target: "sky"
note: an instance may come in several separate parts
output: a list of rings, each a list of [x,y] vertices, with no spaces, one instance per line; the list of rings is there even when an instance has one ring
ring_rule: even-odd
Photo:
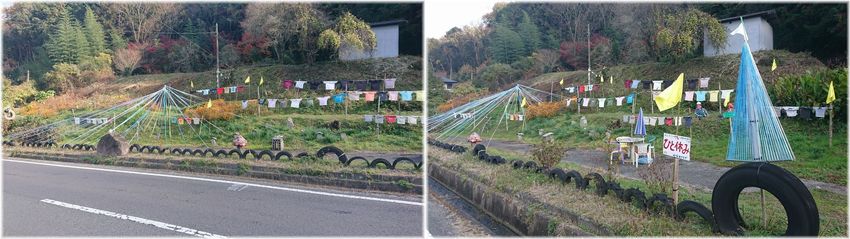
[[[481,18],[486,14],[492,11],[493,6],[498,2],[494,0],[486,1],[479,0],[461,1],[429,1],[424,4],[425,15],[424,19],[425,25],[425,38],[440,38],[453,27],[457,27],[462,28],[462,26],[469,25],[482,22]]]

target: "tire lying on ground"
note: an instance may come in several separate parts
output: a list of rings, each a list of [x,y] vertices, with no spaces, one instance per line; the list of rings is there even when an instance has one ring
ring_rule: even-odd
[[[232,157],[234,155],[232,154],[236,154],[238,157],[242,157],[242,152],[238,149],[233,149],[227,152],[228,156],[228,157]]]
[[[398,157],[400,158],[396,158],[392,163],[392,166],[394,169],[397,168],[398,164],[405,161],[408,162],[409,162],[415,169],[417,164],[412,160],[408,158],[404,157]]]
[[[769,192],[777,198],[785,210],[788,224],[785,232],[785,236],[817,236],[819,232],[819,213],[812,195],[803,183],[795,176],[786,170],[770,163],[759,162],[743,164],[735,167],[724,173],[715,185],[712,195],[712,207],[717,228],[721,233],[743,235],[741,215],[737,203],[742,190],[748,187],[755,187],[763,189]]]
[[[684,220],[686,213],[691,212],[695,213],[704,220],[711,225],[712,231],[717,231],[717,224],[715,223],[715,219],[712,213],[708,208],[701,204],[697,202],[689,200],[685,200],[676,205],[676,219],[680,220]]]
[[[281,157],[285,156],[288,159],[286,160],[290,160],[292,159],[292,155],[289,152],[285,151],[281,151],[274,155],[273,161],[274,160],[277,161],[281,159]]]
[[[513,160],[512,167],[515,169],[519,169],[523,167],[523,164],[524,162],[520,160],[515,160],[514,162]]]
[[[221,155],[228,156],[228,151],[223,149],[216,151],[213,155],[216,157],[220,157]]]
[[[348,161],[347,157],[343,151],[338,148],[334,146],[327,146],[318,150],[316,154],[318,158],[322,158],[325,154],[330,153],[334,153],[338,158],[339,162],[343,164]]]
[[[585,174],[584,180],[586,185],[589,185],[589,182],[593,181],[595,186],[596,187],[595,192],[598,196],[605,196],[607,193],[607,185],[604,179],[604,177],[597,173],[590,173],[586,175]]]
[[[295,157],[297,158],[308,157],[309,155],[308,153],[304,152],[300,153]]]
[[[575,180],[575,184],[577,189],[583,189],[583,186],[586,185],[584,180],[580,173],[574,170],[571,170],[566,173],[567,177],[565,178],[564,183],[570,183],[573,179]]]
[[[262,156],[264,155],[268,155],[270,161],[274,159],[274,156],[270,150],[262,150],[262,151],[258,153],[255,159],[258,160],[262,160]]]
[[[385,159],[381,158],[377,158],[373,160],[372,161],[369,166],[371,168],[377,168],[375,167],[379,164],[383,164],[389,169],[394,169],[394,168],[390,162]]]
[[[370,162],[366,159],[364,157],[356,156],[351,158],[345,163],[343,164],[346,166],[350,166],[354,161],[359,160],[365,162],[366,166],[369,167],[370,167]]]
[[[476,155],[481,151],[487,150],[485,146],[480,144],[477,144],[473,147],[472,152],[472,153]]]

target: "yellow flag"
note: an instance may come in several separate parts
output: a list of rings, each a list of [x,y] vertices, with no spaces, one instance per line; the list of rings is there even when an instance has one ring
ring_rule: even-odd
[[[609,76],[609,84],[613,84],[613,76]]]
[[[526,99],[524,96],[521,103],[521,107],[525,107],[527,103]]]
[[[209,99],[207,104],[206,107],[207,108],[211,108],[212,106],[211,99]]]
[[[250,76],[249,76],[245,79],[244,83],[246,84],[250,83]]]
[[[729,103],[731,98],[731,95],[729,96],[724,99],[724,103],[723,104],[724,106],[728,106]]]
[[[603,84],[605,81],[604,76],[600,75],[600,80]]]
[[[259,85],[262,85],[264,81],[264,79],[262,75],[259,83]]]
[[[827,97],[826,99],[826,103],[829,104],[835,100],[835,94],[832,80],[830,83],[830,84]]]
[[[564,79],[562,78],[559,83],[561,84],[559,85],[563,85],[564,83]]]
[[[193,88],[194,88],[194,86],[193,81],[190,81],[190,87]]]
[[[660,111],[663,111],[671,108],[677,105],[681,100],[683,92],[683,87],[684,75],[685,74],[681,73],[671,86],[662,91],[659,95],[655,96],[654,99]]]
[[[772,71],[774,71],[777,67],[776,59],[774,58],[772,63],[771,70]]]

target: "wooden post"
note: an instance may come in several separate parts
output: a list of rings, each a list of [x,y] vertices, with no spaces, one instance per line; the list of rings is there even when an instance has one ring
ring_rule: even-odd
[[[833,104],[830,104],[829,127],[829,146],[832,147],[833,143],[833,117],[834,111]]]
[[[550,84],[549,101],[550,102],[552,102],[552,98],[554,85],[554,82]]]
[[[672,196],[674,205],[677,205],[679,201],[678,195],[679,187],[679,159],[678,157],[674,157],[673,180]],[[681,114],[681,103],[680,101],[677,105],[677,113]],[[680,134],[679,133],[679,127],[677,124],[675,128],[676,135]],[[663,143],[663,137],[662,139],[662,145]],[[663,149],[663,144],[662,147]]]
[[[764,189],[760,189],[761,208],[762,216],[763,228],[767,228],[767,217],[765,207],[765,198]]]

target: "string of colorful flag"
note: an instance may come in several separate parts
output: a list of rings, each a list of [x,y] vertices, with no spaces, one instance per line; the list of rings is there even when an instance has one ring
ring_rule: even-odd
[[[278,98],[253,99],[240,101],[243,109],[247,108],[249,102],[258,102],[258,104],[272,108],[301,108],[303,106],[308,107],[317,104],[320,106],[327,106],[331,103],[337,104],[341,104],[347,101],[361,101],[370,102],[379,101],[384,102],[391,101],[396,102],[401,101],[405,102],[414,101],[424,101],[425,97],[424,91],[421,90],[417,91],[385,91],[381,92],[371,91],[351,91],[330,95],[318,97],[307,97],[286,99]]]
[[[420,116],[412,116],[390,115],[374,115],[368,114],[370,115],[364,115],[364,122],[373,122],[377,124],[396,124],[403,125],[407,124],[412,125],[418,125],[419,118]]]
[[[329,81],[308,81],[286,80],[282,80],[280,86],[286,90],[293,89],[326,90],[326,91],[339,90],[351,90],[364,91],[368,90],[377,91],[388,89],[395,89],[396,78],[389,78],[391,79],[375,80],[351,80]],[[244,91],[246,86],[244,85],[238,85],[236,86],[232,86],[212,88],[202,89],[196,90],[195,92],[202,95],[240,93]],[[249,84],[251,80],[250,76],[245,79],[245,84]],[[264,79],[262,76],[258,85],[264,84]],[[193,82],[190,82],[190,86],[194,88]]]

